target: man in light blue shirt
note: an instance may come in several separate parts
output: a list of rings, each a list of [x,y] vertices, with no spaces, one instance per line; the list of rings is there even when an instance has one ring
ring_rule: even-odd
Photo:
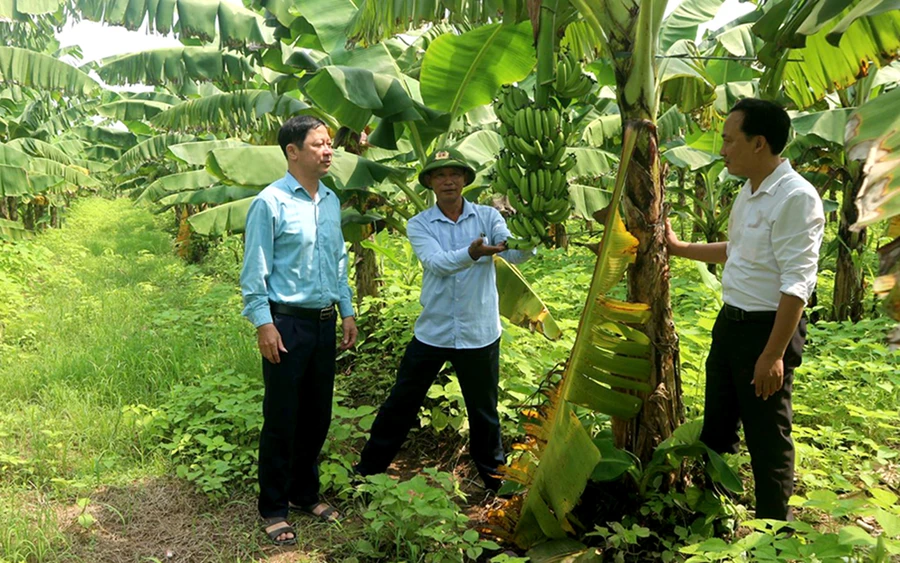
[[[499,346],[501,331],[495,269],[492,256],[499,253],[512,263],[524,262],[532,253],[506,249],[506,241],[510,234],[503,217],[492,207],[473,204],[462,197],[462,188],[475,180],[475,170],[455,150],[440,150],[430,157],[419,176],[419,183],[434,191],[437,202],[435,206],[414,216],[407,225],[407,234],[424,271],[420,301],[423,309],[415,325],[415,335],[407,348],[390,395],[379,411],[356,470],[361,476],[384,472],[402,446],[428,390],[444,363],[449,361],[454,367],[463,393],[470,425],[470,452],[486,488],[496,492],[502,482],[496,477],[496,469],[505,462],[497,410],[499,371]]]
[[[251,203],[246,221],[244,262],[240,280],[245,307],[242,314],[257,328],[258,346],[263,359],[265,394],[263,405],[264,420],[259,449],[259,511],[265,522],[265,531],[277,545],[296,543],[296,534],[286,519],[290,508],[328,520],[337,519],[337,511],[319,499],[318,457],[330,425],[336,354],[335,303],[342,318],[341,351],[354,346],[357,334],[347,273],[347,254],[342,236],[340,203],[336,194],[319,181],[329,170],[333,154],[330,137],[323,121],[306,115],[286,120],[277,137],[289,164],[286,175],[260,192]]]

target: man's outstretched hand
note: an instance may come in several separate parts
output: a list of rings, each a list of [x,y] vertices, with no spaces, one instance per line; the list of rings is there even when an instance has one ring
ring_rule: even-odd
[[[470,256],[474,261],[484,256],[491,256],[507,250],[506,240],[497,245],[486,245],[483,238],[479,237],[472,242],[469,247],[468,252]]]

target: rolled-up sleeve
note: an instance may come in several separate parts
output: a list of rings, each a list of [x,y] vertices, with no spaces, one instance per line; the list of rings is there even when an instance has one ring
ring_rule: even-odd
[[[821,201],[816,193],[799,191],[787,198],[779,210],[772,227],[771,238],[772,248],[781,273],[780,293],[798,297],[807,303],[816,284],[819,252],[824,233],[825,218]]]
[[[272,322],[267,282],[272,270],[275,227],[275,212],[264,199],[258,197],[253,200],[248,211],[245,229],[245,242],[244,259],[240,279],[241,290],[244,304],[243,315],[256,327]]]
[[[460,249],[444,251],[436,237],[429,233],[422,221],[415,217],[407,224],[407,236],[416,255],[425,270],[439,277],[449,276],[471,267],[475,262],[468,253],[468,246]]]

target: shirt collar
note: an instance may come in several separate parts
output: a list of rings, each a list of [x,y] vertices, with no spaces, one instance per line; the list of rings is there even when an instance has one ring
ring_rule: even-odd
[[[443,221],[453,223],[450,219],[446,217],[436,203],[434,206],[427,211],[427,219],[431,222],[442,220]],[[475,214],[475,206],[463,198],[463,210],[457,222],[467,217]]]
[[[311,198],[307,191],[289,171],[287,171],[283,179],[283,184],[290,192],[295,195],[300,192]],[[318,183],[318,191],[320,199],[324,198],[333,193],[321,180]]]
[[[778,184],[781,179],[793,171],[793,169],[788,159],[785,158],[776,168],[776,169],[762,181],[759,188],[755,194],[751,194],[751,197],[758,196],[763,193],[770,193],[774,187]]]

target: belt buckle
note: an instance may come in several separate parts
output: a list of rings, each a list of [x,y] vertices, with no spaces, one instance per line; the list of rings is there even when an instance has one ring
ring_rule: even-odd
[[[739,308],[731,306],[727,306],[727,317],[734,321],[741,322],[745,320],[745,311]]]
[[[329,320],[333,316],[334,312],[334,307],[333,305],[329,307],[324,308],[319,311],[319,320]]]

